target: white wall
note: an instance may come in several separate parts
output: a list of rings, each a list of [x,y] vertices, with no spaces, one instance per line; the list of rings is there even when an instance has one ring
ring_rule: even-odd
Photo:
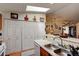
[[[18,13],[18,19],[20,20],[24,20],[24,18],[26,15],[27,14],[28,17],[30,21],[32,21],[34,17],[35,16],[36,16],[36,20],[39,21],[40,17],[43,17],[46,21],[46,15],[41,13],[23,13]],[[2,15],[3,13],[3,18],[7,18],[10,19],[10,13],[12,12],[3,12]],[[14,13],[15,13],[15,12],[14,11]]]
[[[19,15],[19,19],[25,20],[24,19],[25,15],[27,14],[28,17],[30,21],[32,21],[35,15],[38,22],[41,16],[42,17],[45,19],[46,19],[46,18],[45,14],[40,14],[28,13],[23,13],[25,14],[21,14]]]

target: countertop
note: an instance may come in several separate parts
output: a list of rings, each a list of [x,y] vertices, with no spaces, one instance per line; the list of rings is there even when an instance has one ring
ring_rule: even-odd
[[[68,41],[74,43],[78,43],[79,45],[79,38],[75,38],[69,37],[67,38],[62,38],[63,40]],[[44,35],[50,38],[59,37],[59,36],[52,35],[50,34],[46,34],[48,35]]]
[[[54,56],[60,56],[58,54],[54,53],[55,48],[51,49],[45,47],[44,45],[47,44],[52,43],[50,41],[46,40],[35,40],[34,42],[36,43],[45,50],[51,55]]]
[[[70,37],[66,38],[62,38],[63,40],[68,41],[74,43],[78,43],[79,45],[79,39],[77,38],[73,38]]]
[[[50,41],[45,39],[41,39],[39,40],[35,40],[35,44],[36,43],[45,50],[51,55],[54,56],[60,56],[58,54],[54,53],[54,47],[53,49],[49,49],[44,46],[44,45],[49,44],[52,42]],[[72,43],[79,44],[79,39],[77,38],[73,38],[69,37],[67,38],[63,38],[62,37],[63,41],[71,42]],[[58,37],[58,36],[51,35],[47,35],[49,38]]]

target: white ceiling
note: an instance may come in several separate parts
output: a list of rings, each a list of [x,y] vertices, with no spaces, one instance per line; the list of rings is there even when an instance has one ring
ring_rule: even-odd
[[[79,4],[73,3],[69,5],[55,12],[55,14],[59,15],[63,17],[68,18],[71,20],[71,19],[78,20],[79,18]]]
[[[49,8],[51,9],[46,13],[54,13],[61,16],[66,17],[73,18],[78,17],[79,13],[79,4],[73,3],[56,3],[52,4],[48,3],[0,3],[0,11],[4,11],[2,12],[6,11],[5,12],[11,11],[9,12],[26,12],[26,5],[36,6]],[[77,15],[77,16],[76,17],[76,15]]]
[[[13,11],[22,12],[26,12],[26,5],[32,5],[33,6],[46,7],[51,9],[46,13],[54,12],[60,9],[61,9],[66,6],[70,4],[62,3],[64,4],[60,3],[56,3],[52,4],[48,3],[3,3],[1,4],[0,2],[0,11]]]

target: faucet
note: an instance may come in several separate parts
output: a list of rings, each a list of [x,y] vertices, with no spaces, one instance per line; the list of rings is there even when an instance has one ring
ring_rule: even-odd
[[[63,47],[63,39],[61,37],[54,37],[53,40],[57,40],[55,39],[59,38],[61,41],[60,45],[59,42],[58,43],[57,41],[58,45]]]
[[[63,39],[60,37],[59,37],[61,41],[61,45],[63,48]]]

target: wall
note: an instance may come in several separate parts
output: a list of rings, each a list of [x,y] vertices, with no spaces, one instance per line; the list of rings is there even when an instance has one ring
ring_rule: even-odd
[[[46,15],[42,13],[21,13],[15,12],[13,13],[18,13],[18,19],[20,20],[24,20],[24,17],[27,15],[29,19],[29,21],[32,21],[34,17],[35,15],[38,22],[40,18],[41,17],[45,18],[43,19],[46,20]],[[3,14],[3,18],[11,19],[10,18],[10,13],[12,12],[4,12]]]
[[[77,23],[76,26],[76,30],[77,32],[76,33],[78,39],[79,37],[79,23]]]
[[[55,26],[53,26],[53,34],[61,34],[62,32],[62,27],[64,22],[67,22],[61,18],[56,16],[53,14],[47,14],[46,17],[46,25],[49,24],[50,25],[54,25],[56,23],[56,24],[58,28],[56,30]],[[60,26],[61,28],[60,30],[59,28]]]
[[[70,20],[72,19],[65,18],[56,14],[50,13],[48,14],[46,14],[46,25],[54,25],[53,28],[53,34],[59,34],[59,36],[62,32],[62,29],[59,29],[60,28],[59,27],[63,28],[61,27],[68,26],[75,26],[76,23],[79,22],[79,21],[75,20]],[[55,24],[54,26],[55,22],[57,26],[58,27],[58,29],[55,28]]]
[[[19,19],[22,19],[23,20],[26,15],[27,14],[27,15],[29,19],[29,21],[33,21],[34,16],[36,16],[37,21],[39,21],[41,16],[42,17],[43,17],[45,21],[46,17],[45,14],[39,14],[35,13],[37,14],[33,13],[28,13],[21,14],[20,12]]]

